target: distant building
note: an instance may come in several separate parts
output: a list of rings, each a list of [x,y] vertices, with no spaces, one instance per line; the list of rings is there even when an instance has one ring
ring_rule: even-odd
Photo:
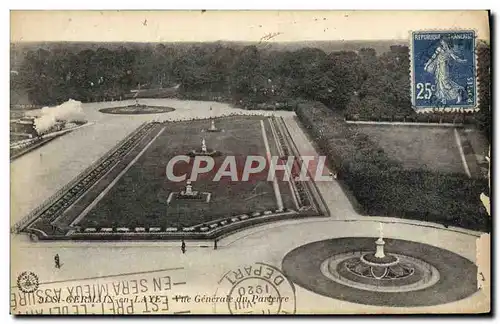
[[[11,71],[11,78],[10,101],[10,119],[10,132],[15,133],[19,135],[24,134],[28,135],[31,137],[38,136],[35,126],[34,121],[34,117],[30,117],[24,116],[24,112],[21,110],[28,110],[30,109],[41,108],[37,105],[35,105],[29,100],[27,91],[26,91],[20,87],[15,78],[18,74],[16,71]]]
[[[36,130],[33,117],[25,117],[15,120],[11,120],[10,125],[10,132],[13,133],[24,134],[28,134],[32,136],[38,136],[38,134]]]
[[[16,82],[18,80],[11,80],[10,97],[10,105],[11,109],[34,109],[41,107],[32,103],[29,99],[27,91],[21,88]],[[11,79],[15,78],[16,74],[11,74]]]

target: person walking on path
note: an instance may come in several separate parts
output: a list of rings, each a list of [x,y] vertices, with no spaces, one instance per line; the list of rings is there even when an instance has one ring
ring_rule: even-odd
[[[186,245],[184,240],[182,238],[181,249],[182,253],[185,254],[186,250]]]
[[[214,250],[217,250],[217,245],[218,241],[217,237],[214,241]]]
[[[61,268],[60,259],[59,255],[57,253],[54,258],[55,266],[58,270],[59,269]]]

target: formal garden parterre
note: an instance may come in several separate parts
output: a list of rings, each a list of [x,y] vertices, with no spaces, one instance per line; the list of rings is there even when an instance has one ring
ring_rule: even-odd
[[[169,201],[170,194],[184,191],[187,183],[169,181],[165,175],[165,167],[170,159],[199,148],[202,138],[221,155],[213,158],[218,166],[227,155],[235,156],[237,161],[244,161],[248,155],[267,156],[262,133],[263,127],[272,155],[292,155],[295,150],[290,147],[293,143],[284,129],[284,123],[272,118],[234,116],[216,119],[216,124],[224,132],[205,132],[211,121],[206,119],[177,122],[154,122],[144,124],[50,199],[16,225],[14,231],[27,231],[38,239],[81,239],[86,240],[139,239],[199,239],[212,238],[259,223],[290,218],[324,215],[326,210],[318,207],[321,201],[316,192],[312,192],[313,183],[295,182],[293,175],[288,182],[282,179],[283,172],[276,171],[277,189],[266,178],[268,168],[246,181],[233,181],[228,177],[223,177],[218,181],[213,181],[213,172],[202,175],[192,183],[193,190],[210,193],[210,201],[180,199]],[[181,168],[180,172],[190,172]]]

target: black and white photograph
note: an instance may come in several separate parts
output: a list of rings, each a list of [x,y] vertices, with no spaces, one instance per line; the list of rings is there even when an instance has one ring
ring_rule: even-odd
[[[290,315],[487,314],[491,312],[491,182],[492,130],[490,12],[486,10],[438,11],[352,11],[93,10],[11,10],[10,15],[10,315]]]

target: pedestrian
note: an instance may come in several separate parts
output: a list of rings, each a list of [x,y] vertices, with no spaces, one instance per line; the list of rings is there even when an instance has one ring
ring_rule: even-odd
[[[182,238],[181,249],[182,253],[185,254],[186,250],[186,245],[184,240]]]
[[[60,259],[59,255],[57,253],[54,258],[55,266],[58,270],[59,269],[61,268]]]
[[[217,245],[218,241],[217,237],[214,241],[214,250],[217,250]]]

